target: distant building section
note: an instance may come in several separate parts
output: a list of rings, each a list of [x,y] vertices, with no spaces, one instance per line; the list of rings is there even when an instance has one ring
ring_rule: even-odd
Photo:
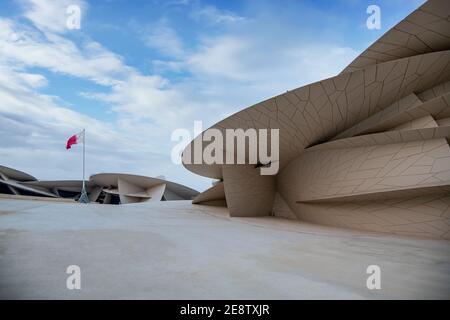
[[[104,173],[91,176],[86,183],[86,189],[90,201],[105,204],[124,204],[151,201],[192,200],[198,193],[198,192],[183,185],[168,181],[164,179],[120,173]],[[82,180],[67,180],[41,181],[28,174],[9,167],[0,166],[0,194],[4,194],[41,197],[58,198],[64,198],[78,200],[82,187]]]

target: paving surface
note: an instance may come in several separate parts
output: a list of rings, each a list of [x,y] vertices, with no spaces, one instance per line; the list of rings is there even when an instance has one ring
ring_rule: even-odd
[[[162,202],[119,206],[6,199],[0,199],[0,298],[39,299],[314,299],[381,299],[450,298],[450,241],[444,241],[402,238],[334,229],[274,218],[228,218],[226,209],[194,205],[187,201]],[[368,290],[366,286],[366,267],[373,264],[381,267],[381,290]],[[81,269],[81,290],[68,290],[66,286],[66,267],[77,264]]]

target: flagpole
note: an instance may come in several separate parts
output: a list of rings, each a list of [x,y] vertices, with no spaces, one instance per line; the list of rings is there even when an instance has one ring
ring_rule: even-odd
[[[83,129],[83,151],[82,170],[83,177],[82,184],[82,191],[79,200],[79,202],[84,203],[89,203],[89,199],[85,188],[85,129]]]
[[[86,140],[85,133],[85,129],[83,129],[83,163],[82,167],[83,171],[83,191],[85,191],[85,138]]]

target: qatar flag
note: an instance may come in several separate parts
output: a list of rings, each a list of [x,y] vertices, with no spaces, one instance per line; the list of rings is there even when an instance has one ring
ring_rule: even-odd
[[[84,142],[84,129],[83,131],[75,135],[71,136],[68,140],[66,145],[66,149],[70,149],[72,145],[82,143]]]

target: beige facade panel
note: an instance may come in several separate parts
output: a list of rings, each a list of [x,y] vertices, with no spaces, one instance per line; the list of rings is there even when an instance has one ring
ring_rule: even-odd
[[[90,202],[96,202],[98,199],[103,189],[102,187],[98,186],[94,187],[93,187],[89,193],[88,196]]]
[[[131,195],[129,194],[140,193],[146,191],[141,187],[124,179],[119,177],[117,181],[118,185],[118,190],[121,203],[122,204],[133,203],[142,201],[140,197],[129,196]]]
[[[419,99],[417,95],[412,93],[407,96],[397,101],[380,111],[372,115],[332,138],[331,140],[341,139],[363,134],[383,131],[389,128],[391,128],[416,118],[417,117],[410,117],[408,112],[411,108],[414,110],[423,104],[423,101]],[[423,116],[430,115],[427,111]]]
[[[450,240],[450,194],[438,194],[424,195],[410,198],[388,199],[361,202],[355,201],[350,202],[304,203],[297,203],[293,208],[297,218],[303,221],[337,227],[370,231],[393,234],[408,236],[415,236]]]
[[[422,92],[450,79],[450,51],[440,51],[387,62],[354,72],[344,74],[293,90],[265,101],[243,110],[212,126],[219,129],[234,128],[275,128],[280,129],[280,168],[284,167],[307,147],[325,141],[395,103],[403,98],[416,92]],[[212,178],[222,178],[217,166],[210,166],[202,164],[183,164],[190,171]],[[195,145],[199,135],[190,145]]]
[[[177,200],[182,200],[191,199],[194,197],[186,198],[185,198],[176,193],[172,191],[168,188],[166,187],[164,194],[164,199],[168,201]]]
[[[448,90],[437,96],[430,96],[430,93],[434,93],[434,89],[439,87],[442,88],[442,84],[430,90],[426,90],[423,94],[423,98],[413,93],[394,103],[390,106],[360,122],[331,139],[334,140],[341,139],[357,135],[379,132],[391,129],[404,123],[426,116],[431,116],[435,119],[440,119],[450,117],[450,83],[446,81],[445,89]]]
[[[444,186],[450,184],[450,148],[446,139],[435,139],[393,144],[344,149],[325,150],[306,152],[288,166],[280,176],[280,179],[287,179],[284,184],[295,190],[291,202],[321,200],[374,193],[434,186]]]
[[[440,97],[446,94],[450,93],[450,81],[446,82],[444,82],[437,85],[429,89],[419,93],[416,95],[423,101],[428,101],[438,97]],[[432,115],[436,117],[438,115]]]
[[[27,185],[35,182],[36,178],[28,174],[18,170],[4,166],[0,166],[0,185],[3,185],[11,193],[15,195],[28,194],[32,194],[37,196],[52,197],[58,197],[58,195],[47,188],[37,185]]]
[[[368,146],[392,144],[403,142],[410,142],[424,140],[443,138],[450,139],[450,125],[445,119],[441,123],[443,124],[433,128],[399,130],[395,131],[388,131],[377,133],[364,135],[322,143],[306,149],[308,151],[326,150],[337,149],[352,148]]]
[[[167,200],[191,200],[196,196],[200,193],[199,192],[186,186],[180,184],[165,180],[164,182],[166,186],[164,194],[164,198]]]
[[[448,118],[441,119],[436,121],[439,127],[443,127],[450,126],[450,117]]]
[[[112,197],[110,193],[105,193],[105,198],[104,196],[103,204],[110,204],[111,202]]]
[[[439,185],[437,186],[416,186],[409,188],[400,189],[383,191],[377,191],[369,193],[362,193],[347,195],[338,196],[320,199],[304,201],[298,201],[295,203],[327,203],[354,202],[358,202],[379,201],[387,199],[403,199],[415,197],[429,194],[430,195],[442,194],[443,195],[450,195],[450,185]]]
[[[430,115],[426,115],[426,116],[411,120],[389,129],[390,130],[409,130],[414,129],[429,128],[433,128],[438,127],[438,125],[434,118]]]
[[[137,198],[148,199],[153,198],[146,192],[148,191],[140,191],[142,192],[129,193],[125,194],[126,196],[131,197]]]
[[[348,67],[344,69],[343,73],[352,72],[371,65],[430,52],[450,49],[450,22],[448,18],[450,15],[450,8],[448,4],[448,0],[429,0],[386,33],[355,59]]]
[[[3,180],[11,179],[17,181],[36,181],[37,179],[31,175],[30,175],[26,173],[12,168],[0,165],[0,178],[2,174],[5,179]]]
[[[272,215],[277,217],[296,220],[297,219],[298,219],[294,212],[292,210],[281,195],[280,193],[276,192],[274,200],[274,202],[272,210]]]
[[[30,186],[41,187],[49,190],[54,189],[65,191],[74,192],[81,192],[82,188],[83,182],[82,180],[54,180],[50,181],[44,180],[37,180],[39,181],[23,182],[22,184]],[[85,185],[87,192],[90,192],[93,187],[95,187],[94,183],[89,181],[85,181]]]
[[[273,201],[275,196],[275,181],[274,176],[268,176],[260,175],[260,169],[252,165],[223,165],[224,186],[226,201],[231,216],[238,217],[267,216],[272,214]]]
[[[118,186],[118,180],[122,178],[126,180],[134,185],[144,189],[163,183],[164,183],[164,180],[143,176],[129,174],[113,173],[101,173],[99,174],[95,174],[90,177],[90,181],[98,185],[106,187],[111,186]]]
[[[103,190],[106,194],[115,195],[119,196],[120,194],[119,190],[117,189],[119,188],[104,188]]]
[[[14,180],[4,180],[0,179],[0,184],[3,184],[9,187],[13,188],[13,193],[15,194],[19,194],[15,191],[19,190],[34,194],[49,197],[58,197],[57,195],[43,188],[38,187],[34,187],[28,186]]]
[[[196,196],[191,203],[196,204],[218,204],[226,206],[225,193],[224,186],[223,182],[219,182],[210,188]]]
[[[164,193],[166,189],[166,184],[164,183],[165,184],[160,184],[156,186],[150,188],[146,190],[145,194],[149,197],[149,200],[147,201],[161,201],[163,197]]]
[[[119,195],[122,204],[149,201],[162,200],[163,198],[166,200],[176,200],[191,199],[198,195],[198,192],[192,189],[182,185],[162,179],[136,175],[115,173],[104,173],[91,176],[90,181],[96,185],[104,188],[103,192],[112,195]],[[109,196],[107,200],[111,201]]]
[[[12,194],[16,195],[20,195],[20,193],[17,189],[12,186],[8,184],[5,184],[8,189]]]

